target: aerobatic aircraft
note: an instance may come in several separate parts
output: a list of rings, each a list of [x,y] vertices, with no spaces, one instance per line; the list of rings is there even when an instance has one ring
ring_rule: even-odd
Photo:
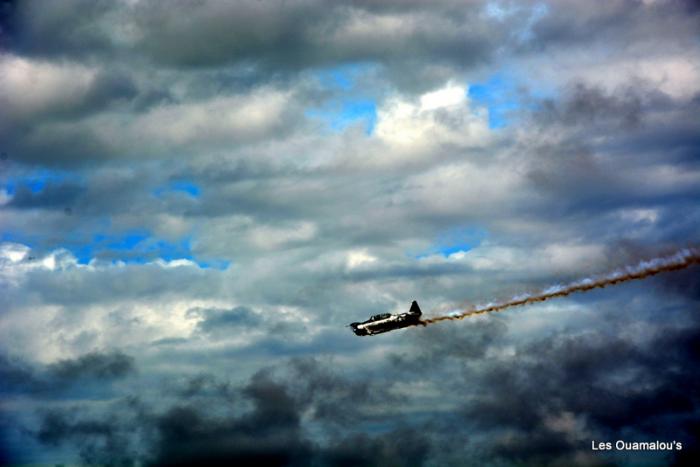
[[[393,314],[387,313],[375,315],[363,323],[356,322],[349,325],[355,334],[359,336],[373,335],[424,323],[419,319],[422,313],[419,306],[416,301],[413,301],[409,311],[407,313]]]

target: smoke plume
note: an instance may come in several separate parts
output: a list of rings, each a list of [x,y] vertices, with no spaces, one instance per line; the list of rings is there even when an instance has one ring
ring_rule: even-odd
[[[583,292],[629,281],[649,277],[664,272],[683,269],[700,262],[700,249],[694,248],[685,248],[671,255],[643,261],[634,266],[627,266],[604,275],[586,278],[568,284],[552,286],[540,292],[532,294],[527,293],[512,298],[503,302],[493,302],[470,308],[464,311],[422,320],[420,324],[427,325],[442,321],[455,320],[460,320],[471,316],[501,311],[509,308],[548,300],[553,298],[566,296],[578,292]]]

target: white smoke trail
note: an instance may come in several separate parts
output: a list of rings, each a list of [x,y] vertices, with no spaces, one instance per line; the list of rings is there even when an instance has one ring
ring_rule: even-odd
[[[419,324],[426,325],[442,321],[458,320],[476,315],[501,311],[509,308],[548,300],[553,298],[566,296],[573,293],[587,291],[633,280],[641,279],[664,272],[683,269],[700,262],[700,250],[696,248],[685,248],[671,255],[643,261],[633,266],[626,266],[604,275],[585,278],[568,284],[551,286],[537,293],[531,294],[521,294],[503,302],[488,303],[459,312],[453,312],[443,316],[438,316],[422,320]]]

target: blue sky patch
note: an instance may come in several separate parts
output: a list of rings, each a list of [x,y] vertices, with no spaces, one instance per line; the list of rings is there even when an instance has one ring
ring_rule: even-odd
[[[375,65],[363,63],[333,67],[321,70],[314,73],[322,88],[332,92],[331,96],[322,104],[318,107],[307,109],[305,113],[307,117],[324,121],[331,130],[339,132],[344,130],[349,126],[363,122],[367,136],[373,133],[377,118],[377,106],[375,96],[359,85],[358,80],[361,76],[370,72],[374,69]]]
[[[227,269],[231,265],[231,261],[222,259],[214,259],[210,260],[198,260],[194,261],[199,265],[200,268],[209,269],[209,268],[214,269],[220,270],[222,271]]]
[[[459,252],[466,252],[480,245],[483,240],[487,237],[487,232],[481,228],[469,227],[467,228],[458,228],[452,229],[438,236],[433,245],[423,252],[415,256],[417,260],[419,259],[438,254],[446,257]]]
[[[194,257],[191,247],[192,238],[187,236],[177,241],[168,241],[154,237],[147,229],[137,229],[117,234],[103,233],[95,233],[89,240],[83,237],[77,238],[68,238],[59,244],[41,248],[41,251],[53,250],[63,248],[71,252],[79,264],[89,264],[92,259],[110,260],[114,263],[121,262],[128,264],[143,264],[160,259],[168,262],[181,259],[189,260],[197,264],[200,268],[224,270],[230,266],[231,261],[217,258],[203,260]],[[23,244],[33,249],[40,244],[37,238],[14,232],[0,232],[0,241],[5,241]]]
[[[166,185],[161,187],[156,188],[153,193],[156,197],[160,197],[167,193],[178,192],[184,193],[192,197],[196,198],[201,195],[201,190],[199,186],[193,182],[188,180],[176,180],[170,182]]]
[[[156,238],[148,230],[134,230],[119,234],[107,234],[99,233],[94,235],[91,242],[79,246],[73,252],[81,263],[88,263],[92,258],[96,257],[129,263],[143,264],[159,258],[168,261],[180,259],[194,260],[191,251],[191,237],[186,237],[176,242],[171,242]]]
[[[150,233],[145,230],[134,230],[119,234],[114,234],[98,233],[94,234],[90,240],[80,239],[69,241],[64,245],[59,245],[70,251],[76,258],[79,264],[88,264],[94,257],[110,257],[116,260],[121,260],[128,262],[144,263],[148,260],[144,255],[142,244],[150,238]]]
[[[485,82],[469,84],[468,97],[478,105],[486,107],[489,112],[489,127],[493,129],[503,128],[509,124],[508,118],[508,114],[520,106],[517,97],[515,90],[515,83],[501,74],[495,74]]]
[[[358,77],[370,73],[377,66],[370,63],[351,63],[318,70],[314,74],[322,86],[329,89],[340,91],[351,91],[357,84]]]
[[[15,232],[3,231],[0,234],[0,242],[6,242],[17,243],[33,248],[36,244],[36,239],[30,236]]]
[[[10,195],[14,195],[19,190],[25,188],[34,194],[42,192],[48,184],[59,184],[68,181],[76,182],[81,181],[81,177],[71,172],[50,170],[40,170],[15,177],[9,177],[5,182],[5,191]]]
[[[330,128],[336,131],[342,131],[349,126],[353,124],[364,122],[365,126],[365,132],[368,136],[373,132],[376,124],[377,116],[376,101],[367,99],[359,99],[355,100],[350,99],[337,102],[335,102],[321,109],[310,109],[305,113],[308,117],[321,119],[327,123]]]

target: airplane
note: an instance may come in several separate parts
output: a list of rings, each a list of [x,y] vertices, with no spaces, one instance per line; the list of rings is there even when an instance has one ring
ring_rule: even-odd
[[[420,318],[422,313],[419,306],[416,301],[413,301],[409,311],[407,313],[393,314],[387,313],[375,315],[363,323],[356,322],[349,325],[355,334],[359,336],[373,335],[415,325],[424,324]]]

